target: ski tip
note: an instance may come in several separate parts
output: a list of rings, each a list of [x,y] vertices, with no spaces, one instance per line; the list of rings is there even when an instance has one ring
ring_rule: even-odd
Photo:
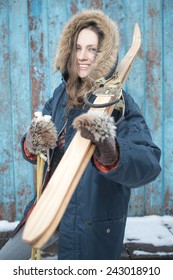
[[[138,23],[135,23],[134,32],[135,36],[136,36],[141,39],[141,34],[140,29]]]
[[[135,23],[135,26],[134,28],[139,34],[140,32],[139,24],[137,23]]]
[[[135,23],[135,25],[133,35],[133,40],[132,44],[137,45],[138,45],[139,48],[141,44],[141,34],[140,29],[138,23]]]

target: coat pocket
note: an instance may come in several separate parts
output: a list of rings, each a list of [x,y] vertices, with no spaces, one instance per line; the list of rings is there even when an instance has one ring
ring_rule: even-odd
[[[84,236],[83,244],[82,245],[83,249],[81,250],[82,254],[82,259],[115,259],[119,259],[120,258],[123,242],[125,226],[126,218],[124,215],[123,217],[116,219],[107,220],[101,221],[97,221],[95,220],[86,222],[86,228]]]

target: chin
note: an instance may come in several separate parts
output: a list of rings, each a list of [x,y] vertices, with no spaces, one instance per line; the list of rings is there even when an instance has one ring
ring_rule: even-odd
[[[86,78],[88,75],[88,71],[86,72],[79,72],[78,76],[81,78]]]

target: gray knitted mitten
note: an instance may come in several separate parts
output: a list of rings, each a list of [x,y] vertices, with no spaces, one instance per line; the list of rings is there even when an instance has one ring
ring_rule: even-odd
[[[109,116],[108,114],[101,111],[97,111],[93,112],[87,113],[77,117],[73,122],[73,127],[79,130],[80,130],[81,136],[92,141],[96,146],[95,150],[94,155],[98,161],[104,165],[111,165],[115,163],[117,159],[116,150],[116,143],[115,139],[116,133],[116,127],[114,122],[114,118]]]
[[[26,136],[26,146],[28,150],[31,154],[37,155],[41,154],[46,156],[48,149],[52,149],[55,148],[57,139],[57,132],[56,128],[54,124],[51,120],[51,116],[46,115],[44,116],[43,117],[41,112],[37,112],[36,111],[35,116],[32,120],[30,127],[28,129]]]

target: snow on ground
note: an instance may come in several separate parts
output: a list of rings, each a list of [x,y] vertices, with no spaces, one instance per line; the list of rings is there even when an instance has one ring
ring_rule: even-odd
[[[19,222],[18,221],[14,222],[9,222],[5,220],[1,220],[0,223],[0,232],[4,232],[13,231],[13,230],[17,225]]]
[[[151,244],[155,246],[173,246],[173,217],[171,216],[158,216],[152,215],[154,216],[134,217],[128,217],[127,222],[125,233],[124,243],[131,242],[149,244]]]
[[[155,252],[153,253],[140,250],[134,250],[133,253],[135,255],[139,255],[137,256],[141,255],[146,256],[144,255],[148,256],[151,255],[149,256],[154,256],[152,255],[157,256],[155,255],[160,256],[169,256],[167,255],[172,256],[173,254],[173,252],[159,252],[161,251]]]
[[[171,250],[171,246],[173,246],[173,217],[171,216],[156,216],[152,215],[154,216],[134,217],[128,217],[127,222],[126,228],[125,232],[124,243],[129,243],[149,244],[157,247],[164,246],[168,246]],[[133,253],[135,255],[140,255],[144,256],[155,255],[162,257],[167,256],[173,256],[173,250],[170,251],[172,252],[165,252],[163,248],[163,251],[151,252],[140,250],[134,250]]]

